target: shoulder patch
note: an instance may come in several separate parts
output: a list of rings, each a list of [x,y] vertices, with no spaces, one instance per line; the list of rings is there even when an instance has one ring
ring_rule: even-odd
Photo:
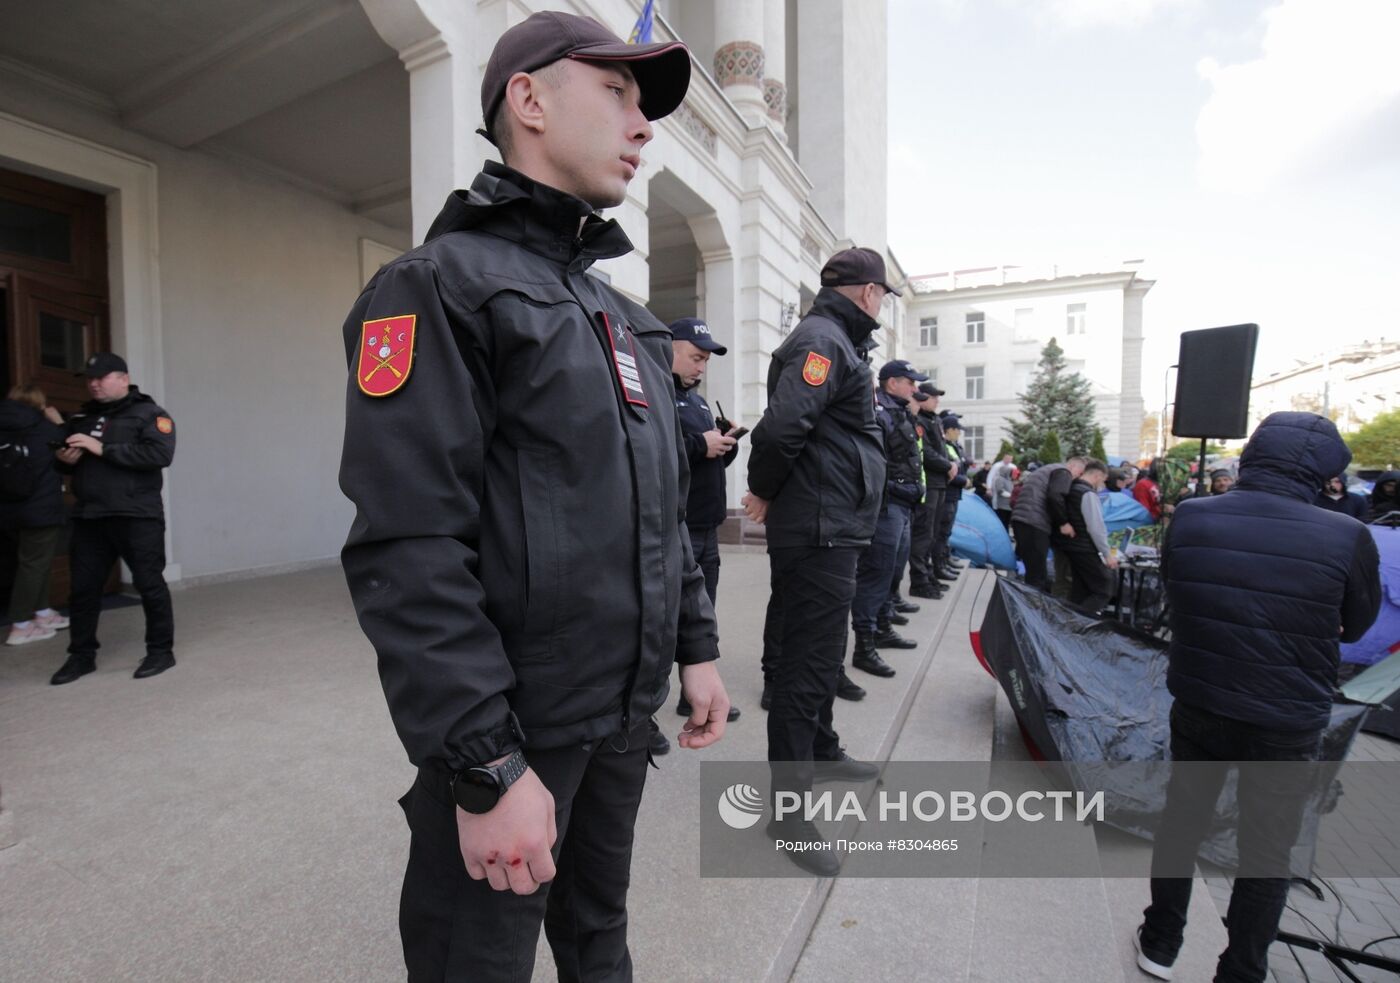
[[[827,379],[831,364],[831,360],[813,351],[809,351],[802,372],[802,379],[811,386],[819,386],[824,384]]]
[[[168,435],[173,433],[174,429],[173,422],[171,418],[164,416],[158,416],[155,421],[156,429],[162,434]]]
[[[364,321],[356,368],[358,386],[367,396],[384,397],[396,392],[406,384],[413,365],[415,344],[416,313]]]

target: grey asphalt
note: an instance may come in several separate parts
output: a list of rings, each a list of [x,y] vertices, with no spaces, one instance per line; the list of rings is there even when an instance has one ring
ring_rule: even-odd
[[[63,660],[63,638],[0,651],[0,979],[20,981],[375,981],[403,979],[395,912],[409,837],[396,801],[414,779],[385,711],[370,648],[356,626],[338,567],[177,590],[177,667],[148,681],[130,678],[142,654],[140,608],[104,612],[98,672],[65,687],[50,687],[46,679]],[[630,938],[638,981],[925,980],[1138,981],[1126,938],[1146,897],[1146,883],[1120,880],[702,878],[698,871],[701,760],[762,761],[766,742],[757,658],[767,590],[767,558],[750,546],[725,549],[719,601],[724,679],[743,715],[718,746],[700,753],[675,749],[650,776],[639,820],[630,907]],[[1021,753],[1004,699],[972,657],[966,632],[986,599],[979,572],[968,572],[947,600],[926,603],[904,631],[921,641],[918,650],[886,655],[900,672],[892,681],[854,674],[870,693],[862,703],[838,702],[837,725],[851,754],[870,759],[978,761]],[[1223,941],[1203,885],[1183,961],[1212,956]],[[552,961],[542,940],[534,979],[554,979]],[[674,739],[682,720],[666,707],[658,717]],[[1140,844],[1100,843],[1100,849],[1142,849]]]

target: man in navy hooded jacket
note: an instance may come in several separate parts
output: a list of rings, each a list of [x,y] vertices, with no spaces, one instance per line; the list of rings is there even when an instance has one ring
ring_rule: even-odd
[[[1312,761],[1318,758],[1320,737],[1329,720],[1339,664],[1338,642],[1359,640],[1376,618],[1380,602],[1379,557],[1373,538],[1361,522],[1314,506],[1315,489],[1347,466],[1351,456],[1331,421],[1315,414],[1288,412],[1269,415],[1255,431],[1241,457],[1239,479],[1230,494],[1185,500],[1177,509],[1163,548],[1162,571],[1170,606],[1169,688],[1175,699],[1170,716],[1172,761]],[[1174,769],[1160,826],[1153,857],[1152,902],[1137,936],[1140,969],[1167,980],[1183,938],[1192,880],[1184,876],[1208,830],[1221,784],[1202,782],[1200,770],[1188,782],[1185,769]],[[1215,981],[1262,981],[1289,885],[1286,877],[1237,877],[1227,915],[1228,945],[1217,963]],[[1241,771],[1239,790],[1241,871],[1279,866],[1281,845],[1296,841],[1303,811],[1298,790],[1287,787],[1295,773]],[[1311,776],[1302,768],[1295,770],[1305,785]],[[1226,769],[1209,770],[1223,782]]]

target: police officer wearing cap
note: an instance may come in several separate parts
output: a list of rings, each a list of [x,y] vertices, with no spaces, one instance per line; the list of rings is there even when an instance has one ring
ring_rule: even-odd
[[[718,529],[728,516],[725,471],[737,457],[736,427],[728,420],[718,421],[698,388],[712,356],[724,357],[728,350],[714,339],[706,322],[697,318],[683,318],[671,323],[673,361],[672,372],[676,393],[676,403],[690,471],[690,484],[686,510],[686,522],[695,559],[704,574],[706,591],[714,607],[720,568]],[[676,708],[679,715],[689,717],[693,710],[682,693]],[[654,752],[667,753],[669,742],[662,748],[657,739],[665,740],[659,731],[652,736]],[[740,716],[740,708],[731,705],[728,718],[732,722]]]
[[[832,706],[843,661],[858,556],[874,534],[885,482],[885,457],[881,430],[876,421],[868,356],[885,294],[899,292],[887,283],[883,259],[873,249],[853,248],[835,254],[821,270],[821,288],[812,307],[773,354],[767,375],[768,406],[753,432],[744,506],[751,520],[765,523],[773,594],[765,635],[776,636],[770,651],[771,706],[768,721],[768,759],[772,763],[774,791],[808,791],[814,778],[874,778],[877,768],[846,756],[832,722]],[[834,874],[840,865],[831,849],[795,847],[787,852],[796,864],[821,875]],[[823,836],[811,823],[791,817],[768,831],[787,843],[813,845]]]
[[[956,473],[956,468],[947,456],[941,421],[938,415],[938,404],[945,392],[930,382],[923,382],[917,389],[928,398],[920,402],[916,415],[916,423],[920,436],[926,486],[924,503],[914,509],[911,523],[910,596],[937,599],[943,596],[944,590],[934,571],[934,553],[939,541],[945,499],[950,478]]]
[[[422,245],[381,268],[357,300],[343,328],[349,372],[341,486],[357,509],[342,561],[360,624],[374,647],[390,714],[418,777],[402,803],[412,836],[399,919],[409,980],[529,981],[542,923],[562,979],[631,980],[626,904],[635,821],[647,771],[648,722],[666,700],[673,660],[693,711],[678,739],[684,748],[702,748],[721,738],[730,705],[714,663],[719,651],[712,608],[684,526],[686,466],[671,377],[671,337],[665,325],[587,272],[591,264],[632,250],[621,227],[596,212],[623,202],[655,120],[678,107],[689,83],[690,55],[678,41],[628,46],[592,19],[540,11],[501,34],[483,72],[482,115],[505,163],[487,162],[468,190],[452,192]]]
[[[174,422],[166,411],[131,383],[126,362],[112,352],[91,355],[82,373],[91,399],[67,421],[66,448],[55,452],[57,470],[71,475],[71,490],[75,498],[70,553],[70,641],[68,658],[51,679],[53,685],[67,684],[94,670],[99,643],[96,635],[103,589],[115,561],[124,560],[142,600],[146,623],[146,654],[133,675],[140,680],[173,668],[174,623],[171,596],[163,575],[166,563],[162,470],[172,464],[176,442]]]
[[[908,405],[918,383],[929,380],[906,360],[889,360],[880,369],[875,415],[881,431],[886,474],[876,528],[871,542],[859,557],[852,611],[852,624],[857,642],[851,665],[879,677],[893,677],[897,671],[882,659],[876,648],[914,648],[915,643],[896,634],[891,624],[893,575],[907,562],[910,540],[911,510],[923,500],[923,463],[915,421]]]
[[[944,411],[940,416],[946,457],[954,467],[947,486],[933,566],[934,575],[939,581],[954,582],[959,574],[951,558],[950,537],[960,500],[968,483],[967,473],[969,465],[959,440],[962,431],[961,418],[958,414]]]

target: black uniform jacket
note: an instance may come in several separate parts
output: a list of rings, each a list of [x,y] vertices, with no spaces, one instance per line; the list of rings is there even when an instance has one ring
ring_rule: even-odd
[[[952,462],[946,455],[946,443],[943,437],[942,422],[934,413],[917,413],[917,423],[923,429],[922,454],[928,491],[945,490],[948,486],[948,470]]]
[[[717,424],[706,401],[696,387],[682,390],[678,378],[672,375],[676,388],[676,405],[683,433],[684,443],[691,475],[686,513],[688,528],[700,530],[710,529],[723,523],[727,516],[725,470],[737,456],[738,445],[721,457],[707,458],[707,444],[703,434],[716,429]]]
[[[358,510],[341,557],[358,617],[375,650],[390,713],[411,761],[422,767],[456,770],[519,747],[508,721],[513,711],[529,749],[564,746],[613,735],[643,720],[664,703],[673,659],[690,665],[718,657],[714,617],[682,523],[686,473],[671,380],[671,338],[665,326],[585,271],[596,260],[626,254],[632,246],[618,225],[595,215],[584,202],[489,161],[469,191],[453,192],[422,245],[384,267],[365,288],[343,327],[350,372],[340,486]],[[363,322],[414,315],[413,365],[397,391],[377,399],[362,392],[357,378]]]
[[[753,432],[747,484],[754,494],[770,502],[766,523],[768,545],[776,547],[868,545],[874,532],[886,476],[883,435],[876,421],[872,377],[867,358],[876,322],[836,290],[822,288],[812,308],[771,357],[767,382],[768,406]]]
[[[15,400],[0,400],[0,443],[14,443],[24,446],[28,452],[27,462],[15,466],[29,468],[36,480],[33,492],[23,501],[0,501],[0,529],[33,528],[60,525],[66,521],[66,512],[63,501],[62,479],[53,466],[55,461],[50,442],[62,441],[67,435],[65,428],[52,422],[37,408]]]
[[[923,500],[922,463],[919,438],[913,416],[908,410],[905,402],[882,390],[877,393],[876,419],[883,433],[887,473],[885,488],[885,502],[897,502],[909,508]]]
[[[149,396],[132,386],[127,396],[110,404],[91,400],[67,421],[67,434],[87,434],[100,440],[104,448],[101,456],[85,452],[74,466],[55,461],[57,471],[72,474],[71,489],[76,499],[72,516],[84,519],[115,517],[164,519],[161,493],[163,482],[161,471],[172,463],[176,445],[176,435],[172,417]]]

